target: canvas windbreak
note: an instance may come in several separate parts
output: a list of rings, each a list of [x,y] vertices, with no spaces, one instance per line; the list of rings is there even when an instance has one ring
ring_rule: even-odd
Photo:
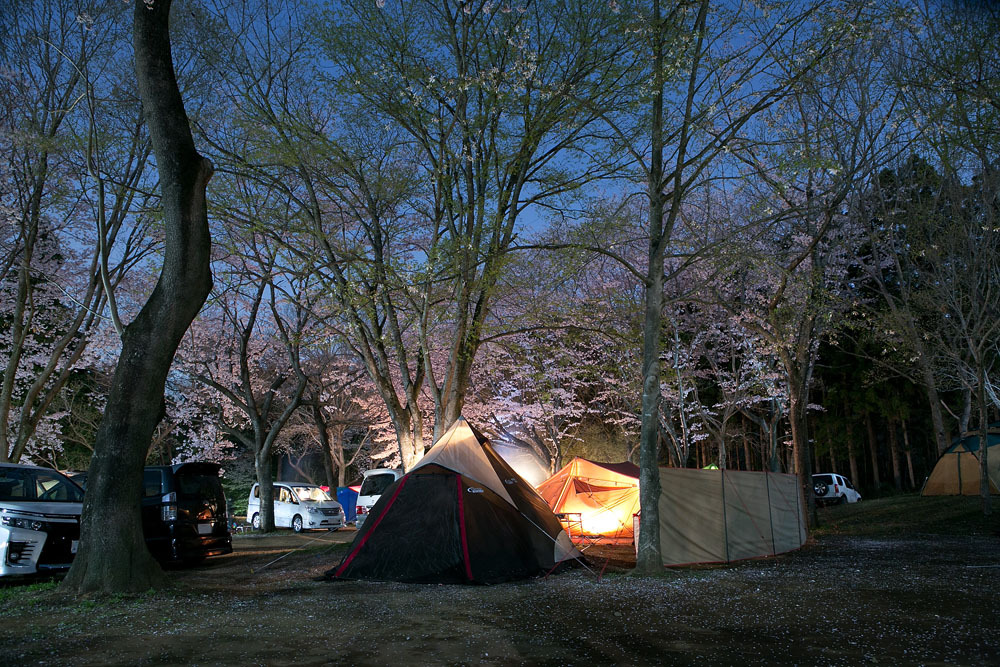
[[[728,562],[783,553],[800,547],[806,540],[805,513],[798,490],[797,476],[784,474],[742,471],[660,468],[661,491],[659,509],[662,560],[665,566]]]

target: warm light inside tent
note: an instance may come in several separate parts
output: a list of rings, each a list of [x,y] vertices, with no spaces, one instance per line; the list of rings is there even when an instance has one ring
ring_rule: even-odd
[[[637,468],[630,464],[603,464],[577,458],[537,487],[538,492],[561,519],[573,542],[609,542],[628,543],[633,540],[632,516],[639,511]]]
[[[625,518],[624,516],[619,516],[620,513],[611,509],[588,513],[582,520],[582,527],[585,534],[592,535],[613,536],[617,534],[622,530]]]

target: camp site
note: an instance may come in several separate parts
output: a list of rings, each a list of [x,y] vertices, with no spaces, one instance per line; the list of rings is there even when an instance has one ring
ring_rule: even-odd
[[[1000,571],[1000,2],[961,0],[0,0],[0,665],[664,665],[999,665]]]
[[[983,521],[976,499],[956,494],[933,498],[913,494],[822,509],[822,524],[808,540],[794,475],[740,471],[661,468],[660,517],[664,573],[651,579],[634,577],[634,518],[620,516],[634,509],[634,466],[576,459],[534,489],[497,454],[484,434],[461,417],[413,469],[385,488],[361,529],[260,533],[246,524],[233,535],[233,552],[174,572],[173,587],[135,596],[69,604],[50,580],[0,589],[7,624],[0,637],[0,648],[21,663],[68,664],[204,663],[325,664],[671,664],[708,663],[793,664],[819,662],[918,664],[987,664],[1000,654],[1000,642],[982,635],[969,614],[993,609],[999,520]],[[964,564],[944,579],[937,570],[958,555]],[[32,627],[30,643],[14,627]]]

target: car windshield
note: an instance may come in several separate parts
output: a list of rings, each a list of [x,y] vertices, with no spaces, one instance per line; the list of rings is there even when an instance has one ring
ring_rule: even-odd
[[[381,495],[395,480],[395,476],[389,472],[384,474],[378,474],[370,475],[365,478],[359,493],[360,496],[370,496]]]
[[[83,502],[83,492],[78,486],[56,471],[40,470],[25,468],[16,468],[0,467],[0,501],[27,502]]]
[[[292,488],[300,500],[307,501],[315,501],[319,502],[333,500],[325,491],[318,487],[306,486],[297,486]]]
[[[197,501],[213,501],[220,504],[224,503],[224,495],[219,478],[215,475],[186,472],[181,471],[175,477],[178,500]]]

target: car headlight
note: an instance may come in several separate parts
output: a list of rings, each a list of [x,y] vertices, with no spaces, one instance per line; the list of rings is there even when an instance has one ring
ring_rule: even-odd
[[[306,510],[311,514],[320,514],[322,513],[320,509],[315,507],[310,507]]]
[[[42,531],[45,526],[44,522],[35,520],[8,516],[2,516],[0,519],[3,525],[24,529],[36,531]]]

